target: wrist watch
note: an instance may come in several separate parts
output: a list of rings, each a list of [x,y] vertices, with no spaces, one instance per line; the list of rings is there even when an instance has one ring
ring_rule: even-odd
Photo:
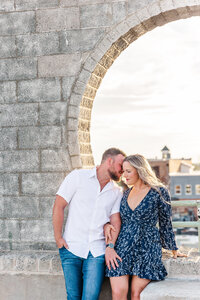
[[[112,249],[114,249],[114,244],[113,243],[109,243],[106,245],[106,249],[108,247]]]

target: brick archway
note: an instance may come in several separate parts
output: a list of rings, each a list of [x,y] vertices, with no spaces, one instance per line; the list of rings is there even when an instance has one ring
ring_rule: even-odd
[[[92,108],[96,93],[107,71],[120,54],[124,50],[134,41],[147,32],[152,30],[158,26],[162,26],[170,22],[195,16],[200,16],[200,5],[199,1],[183,0],[184,1],[170,0],[164,0],[160,1],[155,1],[151,4],[129,16],[116,26],[109,31],[96,47],[91,55],[86,59],[79,76],[73,88],[69,102],[67,117],[67,135],[70,155],[73,168],[86,167],[84,168],[92,167],[94,163],[90,141],[90,125]]]

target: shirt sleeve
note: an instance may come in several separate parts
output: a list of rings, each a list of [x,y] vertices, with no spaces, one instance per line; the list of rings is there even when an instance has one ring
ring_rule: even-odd
[[[72,172],[67,175],[59,188],[56,194],[64,198],[68,204],[72,200],[73,196],[75,193],[77,189],[78,185],[78,172],[77,170],[73,170]]]
[[[120,211],[120,207],[122,196],[122,192],[119,190],[117,191],[116,200],[112,208],[110,216],[111,215],[112,215],[119,212]]]
[[[162,246],[164,248],[170,250],[178,250],[175,239],[175,235],[173,231],[172,222],[172,217],[171,219],[172,214],[171,205],[171,201],[169,193],[165,188],[161,188],[160,191],[161,191],[162,197],[160,195],[159,200],[159,207],[158,205],[159,213],[159,229]]]

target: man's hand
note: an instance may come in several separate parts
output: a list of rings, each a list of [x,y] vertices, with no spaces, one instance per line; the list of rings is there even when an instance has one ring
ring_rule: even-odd
[[[56,243],[59,249],[62,249],[60,248],[65,247],[67,250],[69,248],[66,242],[63,238],[60,238],[56,240]]]
[[[106,264],[109,270],[111,269],[111,264],[114,270],[117,268],[115,267],[119,267],[117,260],[118,258],[121,262],[122,260],[117,254],[115,250],[109,247],[107,247],[105,253],[105,258]]]
[[[108,223],[104,225],[104,234],[106,242],[106,244],[110,241],[112,240],[112,229],[115,233],[116,231],[116,230],[114,226],[109,223]]]

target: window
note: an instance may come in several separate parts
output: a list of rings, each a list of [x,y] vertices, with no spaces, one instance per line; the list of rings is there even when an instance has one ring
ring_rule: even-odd
[[[175,193],[176,195],[180,195],[181,193],[181,185],[175,185]]]
[[[198,196],[200,193],[200,184],[196,184],[195,187],[195,192]]]
[[[185,194],[187,195],[191,195],[192,193],[192,188],[191,184],[187,184],[186,186],[185,184]]]

